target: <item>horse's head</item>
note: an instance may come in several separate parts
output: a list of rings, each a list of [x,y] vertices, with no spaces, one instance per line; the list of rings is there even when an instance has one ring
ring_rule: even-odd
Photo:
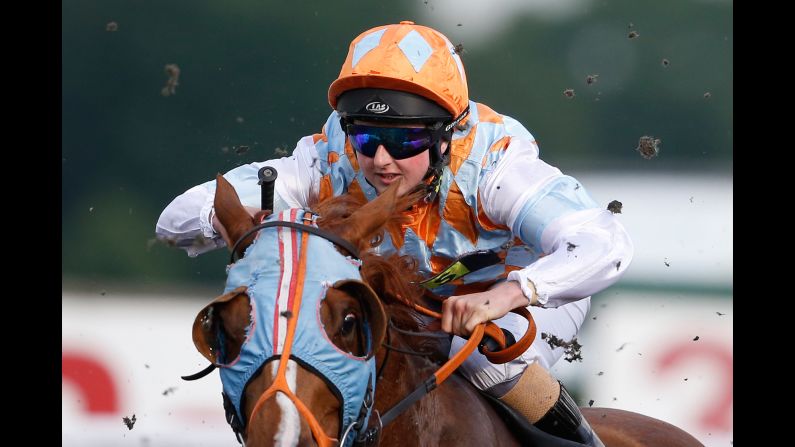
[[[230,266],[225,291],[197,315],[193,328],[193,339],[198,350],[220,370],[224,391],[224,401],[230,423],[249,445],[334,445],[344,438],[348,446],[369,416],[375,387],[375,351],[380,346],[386,331],[386,317],[378,296],[362,279],[358,252],[367,250],[397,210],[403,209],[419,196],[397,197],[397,184],[375,200],[352,212],[350,206],[334,202],[319,206],[320,216],[300,209],[286,210],[278,216],[257,215],[268,228],[256,228],[258,222],[245,211],[232,187],[219,174],[215,202],[216,215],[227,230],[226,243],[231,248],[242,238],[235,251],[243,257]]]

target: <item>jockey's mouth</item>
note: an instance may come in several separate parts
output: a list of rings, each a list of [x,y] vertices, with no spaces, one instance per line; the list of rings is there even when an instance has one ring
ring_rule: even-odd
[[[386,184],[390,184],[396,180],[397,178],[401,176],[401,174],[397,173],[376,173],[376,175],[382,182]]]

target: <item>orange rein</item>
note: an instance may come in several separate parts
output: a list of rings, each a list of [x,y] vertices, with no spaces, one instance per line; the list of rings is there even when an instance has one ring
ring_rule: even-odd
[[[489,335],[496,340],[503,349],[493,352],[484,350],[484,354],[494,363],[505,363],[519,356],[528,348],[535,338],[536,326],[531,314],[523,306],[512,311],[528,319],[529,326],[524,336],[512,346],[505,348],[505,336],[501,329],[492,322],[478,324],[470,335],[465,345],[430,377],[421,383],[417,388],[380,416],[381,422],[379,426],[368,429],[364,436],[365,440],[375,436],[380,429],[388,424],[415,402],[434,389],[450,376],[466,359],[480,343],[485,335]],[[441,320],[441,314],[414,303],[406,303],[422,314],[436,318]]]
[[[435,373],[438,385],[448,377],[474,350],[482,340],[484,335],[489,336],[497,342],[501,349],[497,351],[489,351],[484,348],[484,354],[490,362],[497,364],[506,363],[518,357],[529,348],[535,338],[537,328],[532,315],[525,307],[520,307],[510,311],[520,315],[528,320],[528,328],[522,338],[512,345],[506,348],[505,336],[501,329],[493,322],[482,323],[478,324],[470,335],[466,344]],[[412,302],[412,307],[417,311],[425,315],[442,320],[442,315],[439,313]]]

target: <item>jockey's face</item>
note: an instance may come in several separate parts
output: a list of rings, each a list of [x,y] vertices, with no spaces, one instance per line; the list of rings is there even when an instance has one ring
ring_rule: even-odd
[[[427,149],[411,157],[396,160],[388,151],[384,145],[379,145],[372,157],[356,152],[359,165],[365,177],[380,195],[388,186],[402,177],[403,181],[397,194],[404,194],[422,182],[430,163],[429,154]],[[393,124],[388,127],[401,128],[423,128],[423,124]],[[383,126],[383,124],[365,122],[356,120],[356,124]],[[447,150],[448,142],[442,141],[442,154]]]

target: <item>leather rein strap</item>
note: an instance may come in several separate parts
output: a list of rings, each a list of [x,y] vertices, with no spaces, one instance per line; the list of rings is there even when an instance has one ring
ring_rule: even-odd
[[[518,357],[529,348],[535,338],[537,329],[536,325],[531,313],[524,307],[519,307],[510,311],[523,317],[528,320],[528,328],[524,335],[515,343],[507,347],[505,336],[501,328],[492,322],[482,323],[478,326],[485,326],[482,335],[476,339],[479,344],[484,336],[491,337],[498,344],[501,349],[494,351],[489,351],[487,347],[482,346],[482,352],[491,363],[498,364],[506,363]],[[442,316],[440,313],[431,310],[417,304],[412,304],[414,309],[423,314],[441,320]],[[475,338],[475,331],[469,338]]]

